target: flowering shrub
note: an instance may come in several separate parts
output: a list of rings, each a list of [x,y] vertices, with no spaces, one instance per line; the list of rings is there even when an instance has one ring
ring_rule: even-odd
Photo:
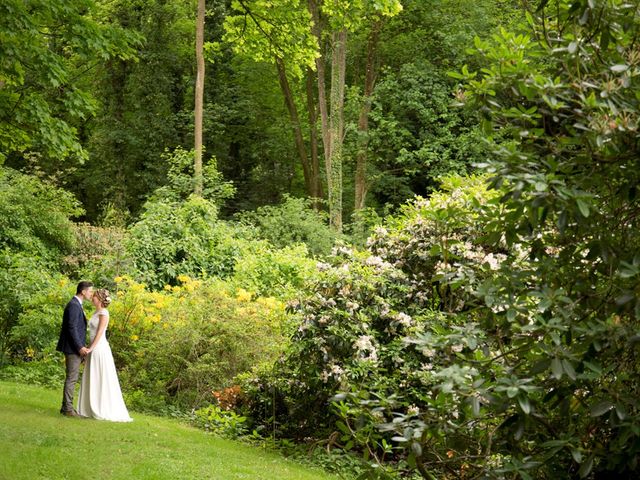
[[[363,253],[339,247],[326,264],[319,264],[321,275],[311,287],[311,293],[294,307],[300,324],[285,355],[275,367],[244,385],[255,415],[265,426],[273,422],[281,435],[324,436],[336,440],[333,444],[362,451],[370,462],[417,470],[424,478],[531,477],[534,471],[550,478],[572,476],[587,477],[592,470],[625,472],[638,468],[636,447],[638,374],[637,327],[625,298],[612,295],[611,284],[623,291],[633,291],[639,262],[625,262],[615,278],[598,274],[601,256],[590,253],[585,245],[576,260],[576,244],[550,224],[529,236],[511,233],[494,219],[503,213],[503,191],[487,191],[482,179],[447,179],[443,185],[448,191],[407,205],[401,215],[375,231]]]
[[[480,337],[478,327],[459,314],[468,310],[472,297],[470,289],[452,287],[451,270],[462,278],[483,278],[497,267],[505,254],[492,252],[478,241],[479,233],[474,227],[477,217],[475,207],[498,195],[487,192],[481,178],[463,179],[452,177],[443,182],[450,192],[437,194],[430,200],[419,199],[405,208],[401,217],[378,229],[368,242],[369,251],[360,252],[344,247],[337,248],[327,263],[318,263],[320,275],[311,288],[311,294],[293,307],[299,320],[298,328],[284,358],[270,372],[244,384],[255,413],[266,424],[273,414],[284,420],[279,425],[281,435],[329,435],[336,427],[340,430],[342,447],[364,449],[368,458],[398,460],[392,448],[394,433],[381,431],[378,425],[387,422],[385,408],[418,412],[436,401],[443,414],[452,411],[460,398],[453,385],[447,395],[435,397],[434,392],[424,386],[446,378],[457,386],[466,385],[469,372],[465,368],[438,372],[437,366],[450,367],[469,345],[476,349]],[[430,349],[411,338],[420,338],[426,332],[432,332],[436,340]],[[331,410],[327,408],[331,397],[338,401]]]
[[[152,407],[160,399],[167,403],[189,408],[198,407],[214,401],[211,392],[227,386],[235,376],[262,362],[272,361],[279,352],[282,344],[281,328],[284,321],[284,304],[272,298],[256,297],[246,290],[234,290],[222,282],[196,280],[181,275],[179,285],[168,286],[161,291],[150,291],[144,286],[127,277],[117,278],[116,298],[111,306],[110,339],[123,384],[123,389],[140,408]]]

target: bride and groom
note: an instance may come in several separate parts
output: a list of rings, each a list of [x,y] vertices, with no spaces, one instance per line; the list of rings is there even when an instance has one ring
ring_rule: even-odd
[[[93,290],[93,283],[85,281],[78,283],[75,295],[65,307],[61,331],[57,349],[65,354],[66,375],[61,412],[64,416],[85,417],[120,422],[128,422],[132,420],[124,403],[112,353],[106,337],[106,332],[109,321],[109,313],[107,309],[111,301],[108,290],[103,289]],[[86,346],[87,321],[82,305],[85,300],[93,303],[96,309],[88,323],[90,335],[90,345]],[[86,360],[79,393],[77,411],[73,407],[73,399],[75,387],[79,377],[80,364]]]

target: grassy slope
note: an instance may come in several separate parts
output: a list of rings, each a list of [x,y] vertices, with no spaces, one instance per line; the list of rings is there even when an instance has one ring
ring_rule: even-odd
[[[95,480],[102,479],[189,479],[316,480],[337,478],[321,472],[307,469],[272,453],[236,442],[216,438],[172,420],[133,413],[134,423],[124,424],[63,417],[58,412],[61,393],[36,387],[0,382],[0,480],[43,479]]]

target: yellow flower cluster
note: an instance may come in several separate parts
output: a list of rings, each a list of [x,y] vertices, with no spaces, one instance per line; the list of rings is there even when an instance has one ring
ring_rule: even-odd
[[[279,328],[284,315],[285,305],[272,297],[257,297],[251,292],[242,288],[234,288],[222,282],[212,284],[180,274],[178,278],[180,284],[175,286],[166,285],[162,291],[149,291],[144,283],[139,283],[127,276],[116,277],[117,291],[116,297],[111,305],[111,319],[110,330],[124,342],[137,342],[158,327],[160,331],[182,327],[192,320],[191,312],[202,312],[214,321],[249,323],[256,327]]]

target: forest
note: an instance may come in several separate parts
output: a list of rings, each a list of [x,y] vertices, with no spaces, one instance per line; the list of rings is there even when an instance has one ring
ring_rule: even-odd
[[[65,359],[56,348],[64,308],[81,279],[111,291],[109,338],[127,406],[133,411],[178,418],[219,436],[266,446],[349,479],[505,479],[638,478],[640,466],[640,0],[3,0],[0,4],[0,380],[62,389]]]

